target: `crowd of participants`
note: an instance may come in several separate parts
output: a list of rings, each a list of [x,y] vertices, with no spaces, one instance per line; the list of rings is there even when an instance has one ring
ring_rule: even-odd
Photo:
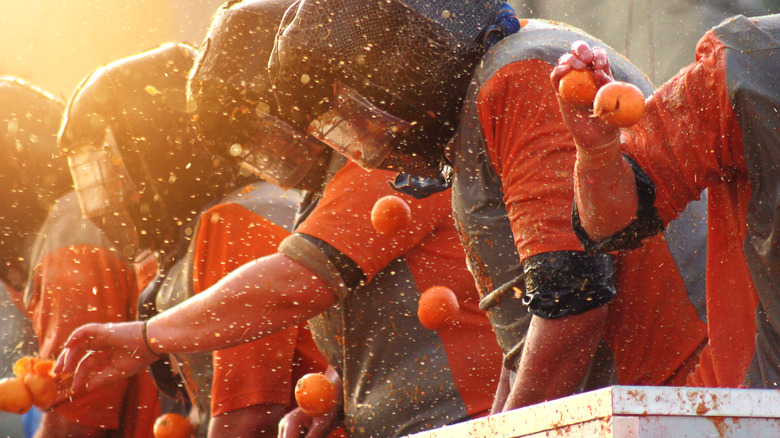
[[[694,62],[656,89],[636,66],[596,37],[559,22],[523,18],[501,1],[470,2],[307,0],[245,0],[228,3],[218,10],[202,46],[171,42],[94,70],[65,103],[19,78],[0,79],[0,188],[3,205],[0,217],[3,295],[26,317],[14,334],[25,341],[18,352],[56,361],[55,374],[68,377],[57,398],[34,420],[37,437],[151,437],[155,419],[167,411],[184,414],[203,437],[400,437],[613,384],[769,388],[780,384],[780,244],[776,243],[780,155],[777,129],[780,16],[734,17],[707,32],[696,47]],[[572,70],[588,70],[603,83],[618,80],[635,84],[647,98],[646,114],[634,127],[618,130],[589,115],[592,110],[558,101],[557,83]],[[338,388],[338,403],[325,415],[311,416],[295,405],[294,389],[299,377],[322,372]],[[434,331],[418,320],[418,301],[425,289],[442,285],[454,291],[460,311]],[[379,233],[370,222],[375,201],[393,194],[409,205],[412,221],[397,233]]]

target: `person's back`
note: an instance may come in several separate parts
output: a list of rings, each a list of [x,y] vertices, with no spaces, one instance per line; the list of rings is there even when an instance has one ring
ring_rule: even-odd
[[[611,300],[596,293],[597,280],[607,285],[614,280],[614,300],[610,301],[604,336],[614,358],[620,384],[652,385],[681,383],[696,361],[696,353],[705,341],[704,323],[696,312],[704,313],[703,287],[703,250],[690,260],[684,258],[702,249],[706,233],[706,210],[702,204],[689,212],[669,241],[659,238],[652,247],[642,251],[621,253],[614,260],[614,279],[595,277],[581,288],[595,294],[584,302],[563,285],[574,287],[580,276],[597,271],[598,263],[612,263],[585,255],[569,225],[572,191],[569,182],[574,160],[574,145],[561,119],[545,107],[554,104],[555,94],[547,84],[552,65],[576,39],[586,39],[603,46],[580,30],[540,20],[531,20],[519,32],[504,39],[484,56],[471,84],[452,157],[455,170],[453,208],[473,270],[477,274],[483,294],[490,294],[482,307],[492,313],[500,341],[509,359],[506,364],[513,369],[526,335],[521,323],[530,319],[523,301],[547,318],[558,318]],[[639,85],[647,94],[653,89],[639,70],[612,51],[617,76]],[[543,295],[556,287],[557,280],[559,303]]]
[[[313,337],[343,380],[345,428],[350,437],[400,436],[488,414],[491,405],[500,366],[500,353],[488,320],[478,306],[478,297],[473,279],[467,270],[450,213],[449,191],[420,201],[397,193],[387,183],[395,174],[383,171],[368,172],[353,163],[349,163],[332,177],[317,205],[282,245],[280,251],[315,272],[326,270],[329,261],[337,266],[342,263],[340,276],[347,285],[338,305],[310,320]],[[460,313],[445,327],[435,332],[422,326],[417,315],[417,303],[422,292],[433,286],[445,286],[454,291],[460,304]],[[370,216],[373,205],[381,197],[392,194],[404,197],[411,207],[412,225],[394,235],[381,235],[372,226]]]

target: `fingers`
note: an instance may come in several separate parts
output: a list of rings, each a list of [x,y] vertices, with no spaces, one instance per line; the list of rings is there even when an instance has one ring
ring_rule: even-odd
[[[571,52],[560,57],[558,61],[558,67],[565,66],[569,68],[562,67],[558,74],[562,77],[566,73],[571,69],[582,71],[588,69],[592,70],[599,86],[612,80],[607,52],[603,47],[595,47],[591,49],[589,45],[583,41],[576,41],[572,45]],[[599,84],[600,79],[603,83]]]
[[[608,83],[613,81],[608,59],[607,52],[602,48],[598,47],[593,49],[593,76],[598,88]]]
[[[296,408],[285,415],[279,423],[278,438],[300,438],[305,437],[308,429],[308,425],[311,421],[311,417],[303,413],[300,408]]]
[[[556,91],[559,87],[560,80],[568,73],[572,70],[571,66],[567,64],[561,64],[556,66],[551,73],[551,81],[553,86]]]
[[[572,45],[571,53],[586,65],[590,65],[594,59],[594,52],[590,48],[586,42],[582,41],[575,41]]]
[[[88,324],[75,330],[65,342],[64,347],[57,360],[53,371],[57,374],[71,374],[75,371],[82,356],[86,354],[92,347],[92,342],[97,336],[100,324]]]
[[[600,47],[593,48],[593,52],[592,64],[594,69],[602,69],[606,70],[609,69],[609,62],[606,50]]]
[[[82,357],[77,366],[71,386],[72,393],[79,394],[102,385],[124,375],[124,373],[117,370],[113,364],[110,352],[90,351]]]
[[[572,69],[581,71],[587,69],[590,64],[570,53],[562,55],[559,59],[559,65],[565,64],[570,66]]]
[[[69,374],[73,374],[77,366],[81,356],[80,352],[74,350],[66,347],[62,351],[58,357],[52,372],[58,375]]]

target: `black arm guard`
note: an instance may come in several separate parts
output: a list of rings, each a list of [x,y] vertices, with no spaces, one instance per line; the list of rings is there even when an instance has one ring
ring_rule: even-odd
[[[615,271],[613,256],[606,254],[591,254],[575,251],[554,251],[535,255],[523,261],[523,266],[525,281],[525,292],[523,302],[532,314],[547,319],[579,314],[607,303],[613,298],[616,292],[614,277]]]
[[[572,224],[574,231],[586,252],[591,253],[596,253],[630,249],[634,249],[640,246],[643,239],[657,234],[663,231],[665,227],[654,206],[655,198],[655,187],[651,180],[638,165],[629,157],[624,155],[634,171],[639,203],[637,213],[637,218],[621,231],[610,237],[597,242],[591,241],[581,224],[576,202],[574,202],[572,214]]]
[[[340,251],[329,244],[315,237],[302,233],[295,233],[311,243],[321,250],[324,255],[331,261],[340,275],[342,280],[348,289],[353,289],[364,283],[366,276],[358,265],[352,260]]]

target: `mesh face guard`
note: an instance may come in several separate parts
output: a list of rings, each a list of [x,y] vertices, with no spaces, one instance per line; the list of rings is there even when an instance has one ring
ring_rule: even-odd
[[[68,158],[68,162],[83,216],[89,219],[111,214],[129,205],[138,198],[137,192],[130,178],[119,151],[111,128],[107,128],[104,141],[101,146],[88,144],[77,146]]]
[[[496,16],[500,3],[496,1],[328,0],[301,0],[297,7],[288,10],[269,63],[272,82],[276,88],[282,117],[293,126],[302,130],[334,106],[333,86],[338,81],[354,89],[375,107],[413,126],[406,138],[402,139],[377,167],[420,174],[437,174],[442,150],[454,133],[461,105],[473,69],[484,50],[480,41],[480,35]],[[313,126],[312,131],[320,130],[320,126]]]
[[[112,130],[108,127],[102,144],[85,144],[75,147],[68,157],[68,163],[83,216],[96,224],[116,244],[122,249],[122,253],[129,258],[140,252],[136,226],[128,210],[140,197],[136,188],[132,182],[118,149]]]
[[[71,99],[59,137],[59,149],[72,158],[73,177],[77,178],[84,212],[99,227],[108,233],[123,207],[133,220],[122,220],[136,226],[143,249],[173,251],[183,226],[193,220],[201,209],[216,197],[232,189],[234,175],[230,166],[223,166],[198,142],[185,109],[187,76],[196,55],[194,49],[184,44],[165,44],[155,49],[116,61],[95,71],[79,88]],[[119,206],[110,212],[112,202]]]
[[[267,72],[268,59],[284,12],[294,0],[245,0],[229,2],[219,9],[213,20],[199,55],[190,73],[187,84],[187,109],[193,119],[199,135],[214,153],[225,155],[233,143],[243,143],[252,137],[252,120],[256,106],[266,113],[272,113],[276,106]]]
[[[249,171],[278,186],[285,188],[297,187],[306,177],[326,147],[313,138],[294,131],[287,123],[274,118],[276,106],[267,72],[268,58],[284,12],[292,4],[293,0],[252,0],[239,2],[230,2],[221,8],[213,21],[202,52],[197,60],[188,80],[188,110],[193,117],[200,137],[215,154],[232,158]]]

